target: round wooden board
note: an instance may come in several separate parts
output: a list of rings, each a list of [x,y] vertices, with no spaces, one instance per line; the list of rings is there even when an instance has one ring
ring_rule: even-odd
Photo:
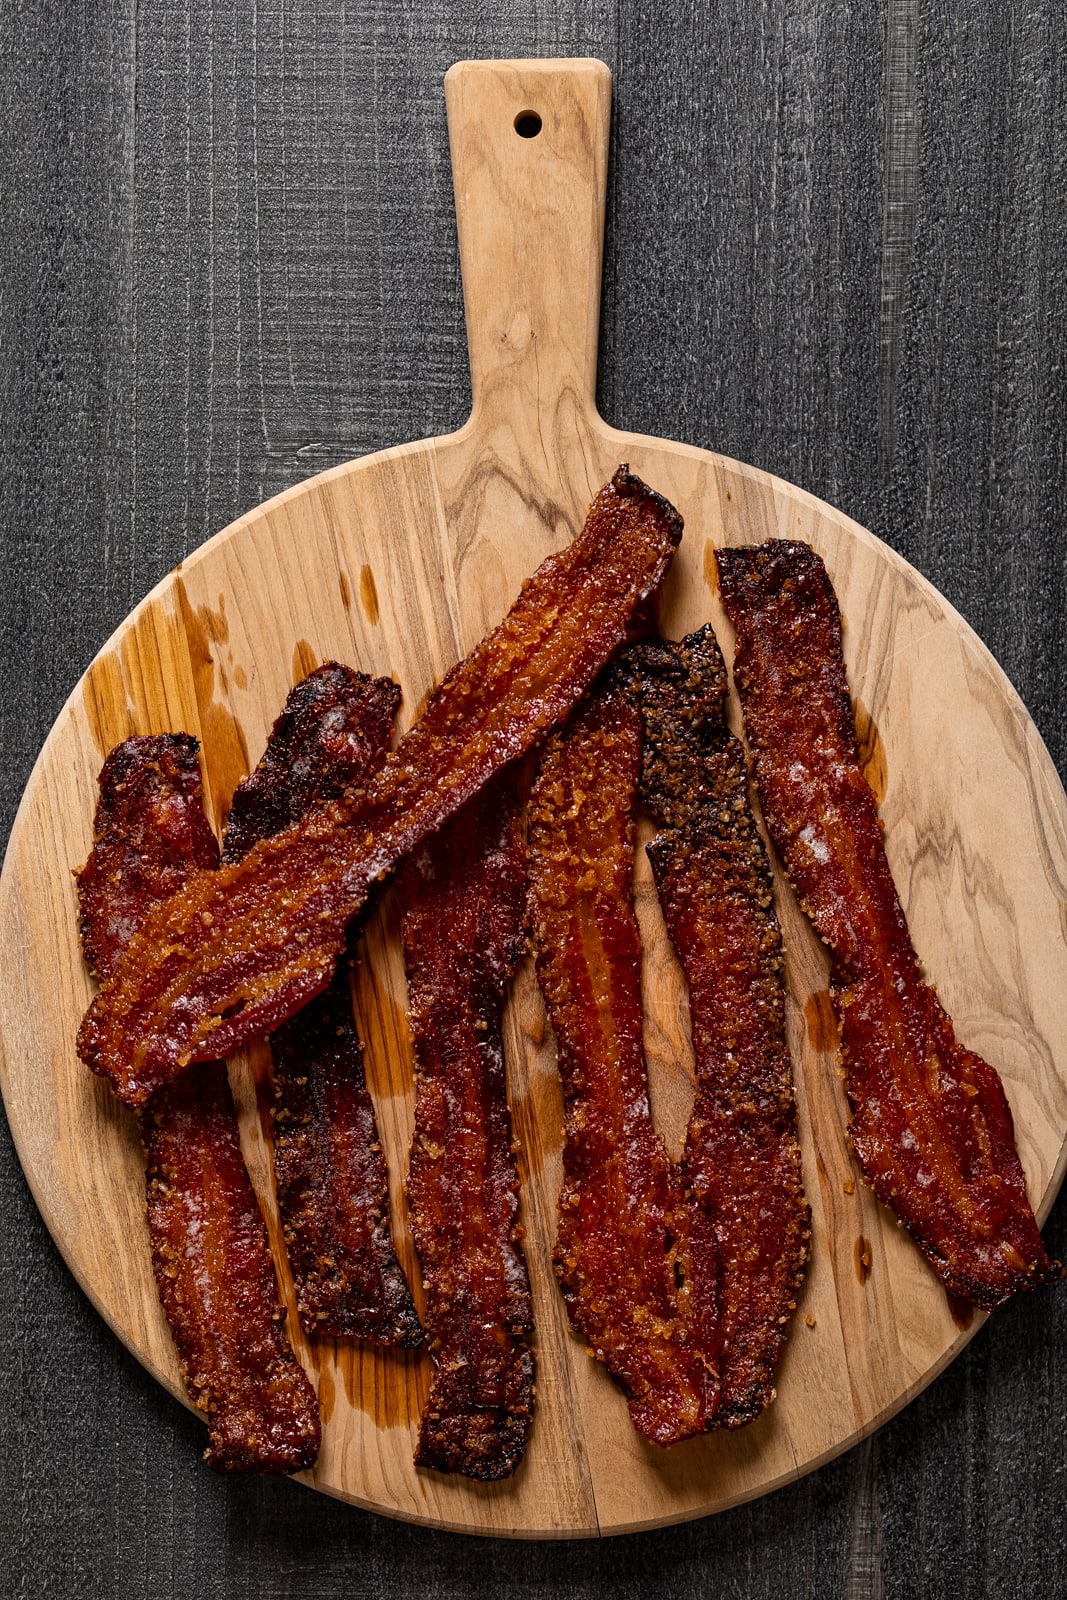
[[[143,1212],[143,1166],[133,1119],[77,1062],[72,1041],[92,988],[77,946],[73,870],[89,853],[98,768],[111,745],[130,734],[186,728],[201,739],[209,809],[220,823],[235,783],[256,761],[291,683],[328,657],[398,678],[404,692],[401,727],[410,724],[431,685],[499,619],[536,563],[570,539],[595,492],[622,459],[682,510],[687,531],[660,600],[661,627],[674,637],[711,618],[729,659],[731,641],[715,588],[714,547],[778,536],[805,538],[825,557],[845,614],[847,664],[869,776],[882,800],[888,850],[919,953],[966,1042],[996,1064],[1006,1082],[1033,1204],[1043,1219],[1062,1176],[1067,1115],[1067,948],[1062,937],[1067,877],[1067,804],[1055,771],[1021,703],[984,647],[936,591],[861,527],[802,491],[708,452],[610,430],[592,402],[610,79],[598,62],[466,64],[449,74],[448,95],[475,399],[473,419],[461,432],[360,460],[298,486],[230,526],[157,587],[110,640],[72,695],[43,748],[16,820],[0,885],[2,1090],[23,1165],[48,1226],[77,1279],[121,1339],[171,1392],[181,1395],[177,1365],[152,1278]],[[505,1535],[566,1537],[625,1531],[705,1514],[769,1490],[839,1453],[907,1402],[949,1361],[978,1325],[953,1310],[919,1253],[859,1183],[845,1140],[846,1114],[823,952],[778,874],[778,896],[788,953],[788,1011],[814,1238],[810,1269],[779,1376],[779,1400],[755,1426],[658,1451],[635,1436],[620,1391],[569,1330],[550,1267],[563,1113],[552,1044],[529,961],[518,972],[505,1027],[537,1331],[537,1416],[527,1457],[511,1482],[483,1486],[413,1470],[412,1450],[430,1373],[428,1356],[301,1339],[284,1268],[271,1182],[269,1057],[258,1047],[231,1062],[247,1160],[269,1224],[299,1354],[317,1383],[325,1426],[321,1460],[306,1482],[375,1510],[444,1528]],[[418,1282],[401,1190],[412,1123],[412,1077],[395,893],[369,924],[357,975],[357,1008],[391,1173],[395,1239],[412,1283]],[[684,991],[640,852],[635,883],[646,948],[647,1039],[654,1113],[671,1149],[677,1149],[693,1094]],[[532,108],[544,119],[536,140],[514,134],[514,115]]]

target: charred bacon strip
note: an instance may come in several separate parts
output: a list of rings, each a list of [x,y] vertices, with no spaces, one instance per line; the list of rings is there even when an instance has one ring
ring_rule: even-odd
[[[302,1325],[309,1334],[366,1338],[381,1344],[415,1346],[424,1336],[390,1236],[387,1172],[352,1012],[348,960],[344,959],[329,986],[271,1037],[275,1102],[274,1172],[284,1236]],[[224,860],[237,861],[260,840],[292,824],[315,804],[340,796],[349,785],[369,779],[385,760],[400,690],[390,679],[371,677],[329,662],[292,689],[257,768],[234,792],[224,844]]]
[[[877,1195],[906,1226],[951,1293],[991,1311],[1022,1288],[1035,1288],[1060,1272],[1044,1250],[1029,1203],[1006,1096],[995,1069],[960,1045],[933,988],[924,983],[887,862],[877,804],[862,770],[845,674],[838,604],[821,559],[803,543],[773,541],[761,547],[717,552],[723,599],[738,636],[735,668],[764,816],[802,905],[833,954],[832,995],[838,1015],[852,1116],[850,1137],[863,1174]]]
[[[154,1094],[138,1118],[147,1164],[147,1206],[155,1277],[190,1398],[206,1414],[209,1428],[208,1463],[222,1471],[292,1472],[313,1464],[321,1431],[315,1395],[286,1338],[265,1227],[240,1151],[237,1121],[223,1062],[211,1061]],[[188,735],[131,738],[111,752],[102,770],[93,850],[78,879],[82,944],[93,972],[105,978],[150,906],[197,870],[211,870],[219,850],[203,811],[196,741]]]
[[[525,753],[566,715],[625,636],[630,615],[663,579],[681,534],[681,519],[666,502],[621,467],[595,500],[583,530],[567,549],[545,561],[525,585],[506,619],[444,679],[423,714],[366,790],[324,807],[254,847],[243,861],[197,878],[151,914],[87,1013],[78,1040],[86,1064],[110,1079],[121,1098],[134,1106],[196,1059],[229,1052],[253,1036],[272,1030],[327,985],[344,942],[346,926],[361,908],[373,883],[385,877],[414,845],[437,828],[502,767]]]
[[[528,1344],[532,1330],[531,1294],[518,1221],[518,1185],[506,1092],[502,1024],[505,989],[524,942],[526,863],[519,814],[509,776],[483,790],[406,863],[401,882],[405,905],[403,929],[417,1067],[415,1129],[407,1188],[412,1230],[424,1274],[427,1328],[436,1369],[415,1455],[416,1465],[488,1481],[511,1476],[523,1456],[532,1418],[535,1361]]]
[[[627,1391],[633,1425],[648,1439],[663,1446],[713,1427],[719,1391],[717,1283],[714,1233],[702,1210],[687,1206],[679,1176],[651,1122],[642,1034],[639,932],[632,900],[636,791],[641,765],[641,717],[631,698],[617,689],[603,688],[547,746],[530,803],[531,901],[538,976],[556,1038],[565,1102],[566,1137],[555,1264],[572,1324]]]
[[[627,653],[624,669],[642,704],[645,734],[641,794],[661,831],[647,847],[665,921],[688,982],[698,1092],[689,1124],[682,1166],[684,1187],[715,1230],[720,1272],[722,1358],[718,1425],[733,1428],[752,1422],[774,1397],[773,1378],[807,1260],[810,1217],[804,1196],[790,1058],[785,1038],[780,929],[773,905],[770,867],[750,809],[743,751],[724,723],[725,666],[710,626],[676,643],[647,643]]]

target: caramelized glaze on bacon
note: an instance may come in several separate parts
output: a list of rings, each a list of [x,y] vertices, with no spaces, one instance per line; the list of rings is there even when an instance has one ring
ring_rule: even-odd
[[[642,1034],[639,933],[632,901],[636,789],[641,767],[641,716],[631,699],[620,690],[603,687],[547,747],[531,798],[529,818],[532,917],[539,979],[556,1037],[566,1110],[566,1137],[555,1264],[572,1324],[627,1391],[633,1425],[647,1438],[663,1446],[713,1427],[719,1397],[715,1236],[702,1210],[687,1206],[678,1174],[651,1122]]]
[[[229,1052],[247,1039],[275,1028],[329,982],[349,922],[361,908],[373,883],[386,876],[413,846],[444,822],[500,768],[525,753],[565,716],[624,637],[633,610],[661,583],[681,534],[681,520],[671,507],[622,468],[595,499],[583,530],[568,548],[545,561],[525,585],[507,617],[441,684],[423,714],[365,792],[328,805],[255,846],[243,861],[197,878],[151,914],[89,1010],[78,1037],[85,1063],[109,1078],[122,1099],[136,1105],[195,1059]]]
[[[390,1235],[388,1177],[352,1011],[348,961],[344,958],[328,988],[277,1030],[271,1039],[275,1101],[274,1173],[286,1246],[302,1325],[308,1333],[366,1338],[381,1344],[415,1346],[424,1336]],[[236,862],[262,839],[294,823],[314,805],[340,796],[349,785],[367,781],[385,760],[400,690],[391,679],[368,677],[336,663],[326,663],[292,689],[256,770],[233,794],[222,858]]]
[[[313,1463],[319,1448],[319,1419],[315,1395],[286,1338],[265,1227],[241,1154],[236,1117],[223,1062],[208,1062],[153,1095],[138,1119],[147,1162],[147,1201],[154,1273],[190,1397],[208,1418],[208,1462],[220,1471],[294,1472]],[[195,871],[212,869],[219,851],[203,811],[196,741],[186,734],[131,738],[111,752],[102,770],[93,850],[78,879],[82,944],[93,972],[105,978],[149,907]]]
[[[518,1220],[518,1177],[512,1153],[502,1034],[504,992],[525,940],[526,863],[519,814],[508,774],[470,801],[442,830],[410,856],[401,879],[404,945],[409,975],[411,1020],[417,1060],[415,1129],[407,1188],[413,1234],[425,1277],[427,1326],[436,1372],[423,1417],[415,1460],[418,1466],[489,1481],[511,1476],[524,1455],[532,1417],[535,1361],[529,1343],[532,1327],[531,1295]]]
[[[887,862],[877,804],[862,770],[848,694],[836,597],[821,560],[804,543],[772,542],[761,547],[717,552],[723,599],[738,636],[735,668],[764,816],[802,905],[833,954],[832,994],[840,1023],[852,1118],[849,1134],[862,1171],[875,1193],[907,1227],[949,1291],[981,1308],[993,1310],[1022,1288],[1035,1288],[1059,1272],[1044,1250],[1028,1200],[1004,1089],[994,1068],[960,1045],[933,988],[924,983]]]
[[[785,1039],[780,929],[772,901],[770,867],[748,803],[744,755],[724,724],[725,668],[713,632],[707,627],[681,641],[648,643],[628,652],[623,671],[641,703],[645,728],[641,793],[660,831],[647,848],[667,928],[687,978],[698,1091],[686,1136],[681,1175],[687,1192],[715,1230],[720,1272],[722,1357],[718,1425],[735,1429],[754,1420],[774,1397],[774,1373],[802,1280],[810,1235],[810,1217],[803,1190],[790,1057]]]

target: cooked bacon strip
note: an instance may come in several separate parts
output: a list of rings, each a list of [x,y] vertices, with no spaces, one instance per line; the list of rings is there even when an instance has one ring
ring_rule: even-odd
[[[743,751],[723,722],[726,670],[711,628],[706,627],[677,643],[647,643],[627,653],[624,670],[642,705],[645,733],[641,794],[661,830],[647,848],[665,921],[687,979],[698,1090],[687,1132],[681,1175],[687,1192],[715,1230],[721,1281],[721,1388],[717,1425],[735,1428],[753,1421],[774,1397],[773,1377],[807,1262],[810,1217],[803,1190],[790,1057],[785,1039],[780,927],[773,907],[769,864],[749,807]]]
[[[875,798],[862,772],[846,680],[838,605],[823,563],[805,544],[773,541],[761,547],[717,552],[723,599],[738,636],[735,668],[764,816],[802,905],[833,954],[832,995],[839,1019],[852,1112],[850,1135],[861,1169],[875,1193],[907,1227],[949,1291],[983,1309],[995,1309],[1021,1288],[1035,1288],[1060,1272],[1044,1251],[1027,1196],[1007,1099],[995,1069],[960,1045],[933,988],[924,983],[888,865]]]
[[[387,1171],[372,1101],[366,1086],[361,1045],[354,1025],[347,962],[325,991],[271,1036],[275,1089],[274,1170],[288,1258],[293,1274],[302,1326],[310,1333],[367,1339],[382,1345],[413,1347],[422,1342],[423,1331],[391,1238]]]
[[[314,1464],[321,1440],[316,1396],[287,1339],[265,1227],[241,1154],[236,1115],[223,1062],[206,1062],[154,1094],[139,1117],[147,1165],[148,1214],[155,1276],[191,1399],[207,1414],[209,1429],[208,1463],[217,1470],[291,1473]]]
[[[347,958],[327,988],[271,1037],[275,1102],[274,1174],[288,1258],[294,1281],[301,1324],[308,1333],[365,1338],[384,1345],[415,1346],[424,1336],[390,1235],[387,1171],[353,1017]],[[237,861],[262,839],[290,825],[314,805],[341,795],[349,785],[368,780],[385,760],[400,690],[390,679],[371,677],[329,662],[293,688],[257,768],[234,792],[224,843],[223,860]]]
[[[407,1188],[412,1230],[425,1278],[427,1326],[436,1372],[422,1420],[415,1465],[484,1480],[502,1479],[513,1474],[525,1450],[532,1417],[535,1361],[528,1344],[532,1330],[531,1296],[518,1219],[518,1187],[505,1082],[502,1017],[506,986],[523,947],[526,891],[525,847],[509,774],[482,791],[407,861],[400,884],[404,902],[403,937],[409,976],[409,1005],[417,1060],[415,1129]]]
[[[147,1201],[153,1265],[162,1304],[173,1333],[185,1385],[194,1403],[206,1413],[209,1429],[208,1463],[221,1471],[291,1472],[312,1465],[319,1449],[320,1429],[316,1397],[286,1338],[265,1227],[240,1151],[237,1121],[223,1063],[214,1060],[154,1094],[138,1119],[147,1162]],[[150,906],[197,870],[211,870],[219,851],[203,811],[196,741],[186,734],[131,738],[111,752],[102,770],[93,850],[78,880],[82,943],[92,971],[105,978]]]
[[[105,979],[140,926],[149,908],[178,891],[197,870],[213,870],[219,862],[219,846],[203,809],[197,741],[188,734],[133,737],[113,748],[99,774],[99,798],[94,820],[94,844],[86,864],[77,875],[80,940],[92,976]]]
[[[372,677],[335,662],[328,662],[308,674],[291,691],[273,727],[263,755],[254,772],[237,786],[232,798],[223,841],[222,858],[224,865],[242,861],[255,845],[297,823],[314,807],[341,797],[348,787],[366,782],[379,771],[389,751],[393,721],[402,696],[399,686],[390,678]]]
[[[627,1391],[633,1425],[648,1439],[663,1446],[713,1427],[719,1394],[717,1284],[714,1233],[701,1209],[687,1206],[678,1174],[651,1122],[642,1034],[639,932],[632,900],[636,789],[641,767],[641,718],[632,700],[617,689],[602,689],[547,746],[531,799],[529,817],[532,916],[539,981],[554,1029],[565,1098],[566,1137],[555,1264],[572,1324]]]
[[[136,1105],[196,1058],[228,1053],[251,1037],[275,1028],[329,982],[350,921],[361,908],[373,883],[386,876],[412,847],[442,824],[498,770],[527,751],[567,714],[622,639],[634,609],[661,583],[681,534],[681,520],[670,506],[621,467],[593,504],[584,529],[567,549],[545,561],[523,588],[509,615],[441,684],[421,717],[364,793],[330,804],[254,847],[244,861],[197,878],[149,917],[87,1013],[78,1040],[85,1063],[110,1079],[123,1100]]]

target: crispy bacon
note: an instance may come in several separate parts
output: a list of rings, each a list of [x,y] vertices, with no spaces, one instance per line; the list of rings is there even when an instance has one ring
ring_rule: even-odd
[[[347,962],[324,992],[271,1036],[275,1089],[274,1170],[288,1258],[293,1275],[302,1326],[310,1333],[363,1338],[382,1345],[417,1346],[424,1336],[390,1233],[387,1168],[364,1072],[361,1046],[353,1019]]]
[[[154,1273],[190,1397],[208,1418],[208,1463],[222,1471],[294,1472],[315,1462],[321,1429],[314,1392],[286,1338],[265,1227],[241,1154],[236,1117],[223,1062],[205,1062],[179,1082],[155,1092],[138,1118],[147,1164],[147,1201]],[[196,741],[186,734],[131,738],[112,752],[102,768],[93,850],[78,882],[82,943],[92,970],[105,978],[150,906],[198,870],[211,870],[219,850],[204,813]]]
[[[147,1165],[148,1213],[154,1269],[163,1307],[173,1332],[186,1386],[193,1401],[208,1414],[209,1446],[205,1458],[216,1470],[290,1473],[312,1465],[319,1450],[320,1426],[316,1397],[288,1342],[263,1220],[241,1154],[236,1115],[223,1062],[207,1062],[155,1093],[139,1117]]]
[[[953,1026],[932,988],[924,983],[888,865],[876,801],[861,766],[846,679],[837,601],[821,559],[803,543],[773,541],[761,547],[717,552],[723,599],[737,633],[736,673],[764,816],[802,905],[833,954],[832,997],[839,1018],[852,1117],[849,1135],[863,1174],[877,1196],[901,1219],[950,1292],[989,1311],[1023,1288],[1035,1288],[1060,1272],[1044,1250],[1028,1199],[1007,1099],[995,1069],[956,1041]]]
[[[639,932],[632,900],[636,789],[641,767],[641,715],[628,695],[609,687],[601,690],[547,746],[529,810],[532,918],[539,980],[554,1029],[565,1098],[566,1137],[555,1264],[572,1324],[627,1391],[633,1425],[647,1438],[663,1446],[713,1427],[719,1391],[716,1240],[703,1211],[687,1206],[678,1174],[651,1122],[642,1034]]]
[[[94,821],[94,843],[88,861],[78,874],[79,930],[83,952],[92,974],[102,980],[112,971],[122,950],[129,944],[151,906],[178,891],[197,870],[211,870],[219,864],[219,846],[203,809],[197,741],[187,734],[133,737],[112,749],[99,776],[99,799]]]
[[[565,716],[624,637],[632,612],[661,582],[681,534],[681,519],[669,505],[621,467],[593,504],[584,529],[567,549],[545,561],[524,587],[507,617],[439,686],[425,712],[366,790],[319,809],[253,848],[243,861],[197,878],[150,915],[92,1005],[79,1032],[79,1050],[87,1064],[110,1079],[121,1098],[134,1106],[196,1059],[228,1052],[255,1035],[270,1031],[326,986],[344,944],[346,927],[362,906],[372,885],[392,871],[403,855],[450,816],[502,767],[525,753]]]
[[[790,1058],[786,1043],[780,929],[773,905],[770,867],[748,803],[744,754],[724,723],[725,667],[711,628],[707,626],[678,643],[650,642],[627,653],[623,670],[641,702],[645,734],[641,794],[661,831],[647,847],[664,917],[688,983],[698,1093],[687,1131],[681,1175],[687,1192],[706,1215],[716,1237],[720,1272],[722,1358],[718,1425],[734,1429],[754,1420],[774,1397],[773,1377],[805,1269],[811,1219],[804,1196]]]
[[[379,771],[389,751],[393,721],[402,696],[399,686],[390,678],[372,677],[335,662],[328,662],[307,675],[292,689],[273,727],[263,755],[254,772],[238,785],[232,798],[223,842],[222,861],[227,864],[242,861],[255,845],[300,821],[314,807],[341,797],[348,787],[365,782]]]
[[[523,947],[526,891],[525,849],[510,775],[503,775],[466,805],[444,828],[408,859],[402,877],[404,947],[409,973],[410,1010],[417,1062],[415,1129],[407,1188],[413,1234],[425,1277],[427,1326],[436,1372],[422,1422],[415,1464],[487,1481],[513,1474],[526,1447],[532,1417],[535,1362],[531,1349],[532,1303],[518,1217],[518,1177],[512,1152],[502,1033],[505,988]]]
[[[354,1021],[346,957],[326,990],[284,1024],[271,1038],[275,1103],[274,1171],[284,1235],[302,1325],[308,1333],[365,1338],[381,1344],[415,1346],[424,1336],[390,1236],[388,1177]],[[257,768],[234,792],[224,843],[223,860],[238,861],[258,842],[295,822],[315,804],[339,797],[349,785],[368,780],[385,760],[400,690],[391,679],[368,677],[336,663],[326,663],[292,689]]]

